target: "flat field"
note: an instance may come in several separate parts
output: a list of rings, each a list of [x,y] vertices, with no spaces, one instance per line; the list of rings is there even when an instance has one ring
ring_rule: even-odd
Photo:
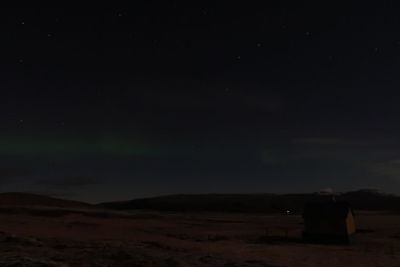
[[[112,267],[131,266],[246,266],[252,267],[273,266],[321,266],[325,267],[340,266],[400,266],[400,215],[387,213],[356,212],[357,233],[355,243],[351,245],[324,245],[303,243],[301,239],[302,218],[298,216],[251,214],[184,213],[168,213],[144,212],[120,213],[96,210],[34,209],[9,208],[0,210],[0,267],[13,266],[108,266]]]

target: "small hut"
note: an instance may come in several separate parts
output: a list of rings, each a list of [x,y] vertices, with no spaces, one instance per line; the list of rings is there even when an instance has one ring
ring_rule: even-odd
[[[323,200],[311,202],[306,204],[303,215],[304,221],[304,226],[303,239],[308,242],[331,243],[344,243],[348,244],[352,242],[355,231],[355,226],[354,215],[352,210],[347,202],[338,202],[333,199],[329,200]]]

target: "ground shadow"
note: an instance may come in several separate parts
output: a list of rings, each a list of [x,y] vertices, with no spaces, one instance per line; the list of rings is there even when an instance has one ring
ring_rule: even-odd
[[[275,236],[259,236],[255,241],[256,244],[299,244],[303,244],[305,243],[303,239],[301,237],[297,237]]]
[[[375,232],[375,230],[371,229],[357,229],[356,232],[358,234],[366,234]]]

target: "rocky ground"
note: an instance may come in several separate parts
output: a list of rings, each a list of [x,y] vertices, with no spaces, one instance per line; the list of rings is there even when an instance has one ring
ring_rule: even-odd
[[[400,216],[382,213],[357,213],[358,231],[355,244],[348,246],[307,244],[301,241],[302,220],[300,216],[224,214],[190,214],[140,213],[129,214],[85,211],[74,212],[63,210],[19,210],[13,213],[10,209],[0,215],[0,266],[89,266],[97,267],[110,266],[217,266],[246,266],[250,267],[287,266],[400,266]]]

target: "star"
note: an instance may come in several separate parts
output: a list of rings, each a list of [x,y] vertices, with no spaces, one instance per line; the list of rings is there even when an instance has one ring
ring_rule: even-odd
[[[22,20],[21,25],[25,25],[25,22],[23,21]]]

